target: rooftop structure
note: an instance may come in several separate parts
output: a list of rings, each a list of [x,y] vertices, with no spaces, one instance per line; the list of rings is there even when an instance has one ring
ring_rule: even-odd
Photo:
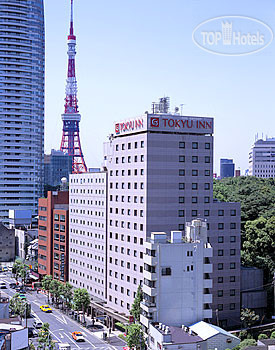
[[[266,140],[260,139],[253,144],[249,153],[249,175],[258,177],[263,178],[275,178],[275,138],[266,138]]]

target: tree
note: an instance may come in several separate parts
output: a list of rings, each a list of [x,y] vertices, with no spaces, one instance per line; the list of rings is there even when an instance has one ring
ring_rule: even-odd
[[[243,350],[249,346],[253,346],[257,345],[257,344],[256,340],[252,339],[247,339],[243,340],[241,343],[240,341],[239,348],[241,350]]]
[[[130,313],[135,319],[135,321],[139,321],[140,319],[141,309],[142,311],[140,304],[143,299],[143,294],[141,286],[139,284],[137,291],[136,296],[132,305],[132,307],[130,311]]]
[[[49,285],[49,290],[55,300],[56,303],[58,303],[61,295],[61,287],[60,289],[61,282],[60,282],[56,280],[52,280]]]
[[[84,288],[79,288],[74,290],[73,301],[74,309],[79,312],[81,310],[83,311],[83,315],[84,321],[85,323],[85,313],[87,309],[90,304],[90,297],[88,291]]]
[[[249,328],[253,326],[259,319],[259,315],[257,315],[254,311],[247,308],[241,310],[241,315],[240,319],[241,321],[244,325],[244,327],[248,327]]]
[[[11,313],[14,315],[19,316],[22,318],[29,317],[31,312],[30,304],[24,300],[23,300],[20,298],[18,293],[16,293],[10,300],[9,308]]]
[[[38,349],[48,350],[53,349],[54,349],[54,342],[52,341],[52,337],[50,333],[49,324],[47,323],[45,323],[43,324],[38,336],[39,336],[38,341]]]
[[[53,279],[51,275],[47,275],[43,277],[42,282],[42,286],[45,291],[47,291],[48,301],[49,304],[49,299],[50,283],[51,283]]]
[[[135,348],[137,350],[142,350],[146,348],[142,327],[140,324],[132,324],[127,327],[127,334],[126,338],[127,346],[131,349]]]
[[[268,339],[268,336],[267,335],[262,333],[263,334],[259,334],[258,336],[258,340],[264,339]]]
[[[63,283],[61,289],[61,294],[63,301],[63,307],[67,308],[67,307],[69,308],[73,299],[73,286],[67,282],[63,285]]]
[[[16,281],[17,281],[19,276],[20,276],[20,272],[22,268],[22,264],[23,264],[21,260],[19,259],[17,259],[14,263],[12,268],[12,272],[15,276]]]
[[[275,332],[274,330],[271,334],[270,338],[273,339],[275,339]]]

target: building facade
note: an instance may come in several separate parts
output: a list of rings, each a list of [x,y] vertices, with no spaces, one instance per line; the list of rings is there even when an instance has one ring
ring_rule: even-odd
[[[223,178],[230,177],[234,177],[235,173],[235,164],[233,163],[233,159],[220,159],[220,176],[221,180]]]
[[[249,155],[249,175],[258,177],[263,178],[275,178],[275,138],[266,138],[266,140],[261,139],[256,141],[252,146]]]
[[[14,261],[15,259],[15,229],[11,228],[10,228],[2,223],[0,223],[0,262],[7,262]]]
[[[52,275],[54,278],[63,282],[68,280],[68,265],[69,220],[69,195],[68,191],[52,192],[48,191],[47,198],[39,198],[39,209],[38,232],[38,272],[41,276],[48,275]]]
[[[1,136],[0,143],[0,219],[8,218],[8,209],[32,209],[33,215],[37,215],[38,198],[42,195],[43,187],[44,126],[44,15],[43,0],[25,1],[11,0],[7,1],[0,1],[0,17],[1,21],[0,32],[1,41],[0,48],[0,129]]]
[[[180,327],[183,325],[190,325],[201,320],[210,320],[212,317],[212,295],[210,291],[212,287],[212,280],[209,275],[213,273],[210,261],[213,252],[211,246],[207,241],[207,223],[200,220],[193,220],[192,223],[187,223],[185,235],[180,231],[172,231],[169,242],[167,233],[157,232],[151,233],[151,238],[146,241],[144,245],[146,253],[144,254],[143,287],[143,294],[144,298],[141,306],[143,311],[140,320],[144,326],[148,331],[150,322],[160,322],[167,325]]]
[[[70,175],[70,181],[69,185],[70,191],[69,203],[70,217],[70,240],[69,244],[70,256],[70,262],[69,281],[75,288],[86,288],[90,294],[99,299],[106,300],[107,284],[106,280],[107,258],[108,254],[106,249],[113,249],[108,246],[106,231],[107,225],[107,173],[98,169],[93,169],[91,173],[75,174]]]
[[[160,113],[155,112],[115,124],[114,132],[104,146],[104,163],[108,176],[104,192],[108,200],[102,210],[106,210],[107,219],[105,228],[106,236],[105,248],[106,288],[106,303],[109,308],[128,315],[139,285],[143,284],[143,258],[145,251],[145,242],[152,232],[184,231],[186,222],[198,218],[207,220],[209,241],[213,248],[213,257],[211,261],[213,268],[212,310],[217,310],[213,316],[212,322],[219,321],[222,326],[238,325],[240,310],[240,205],[236,203],[219,203],[213,197],[213,118],[207,118],[182,116],[178,114]],[[78,224],[79,227],[73,226],[73,230],[89,232],[87,228],[100,218],[90,216],[89,225],[83,215],[87,215],[90,205],[85,198],[85,214],[83,214],[84,187],[83,180],[85,176],[94,176],[90,174],[80,174],[70,178],[70,205],[71,225]],[[86,248],[82,243],[78,247],[74,246],[76,239],[71,243],[71,256],[75,261],[86,260],[81,256]],[[86,286],[87,280],[76,279],[76,273],[70,273],[71,284],[79,286],[80,282]],[[76,262],[71,268],[77,271]],[[92,191],[95,183],[89,183]]]
[[[51,150],[51,154],[47,155],[45,153],[44,162],[44,181],[45,185],[49,185],[55,187],[61,185],[61,179],[65,177],[69,181],[69,176],[72,172],[72,156],[65,154],[61,151],[55,150]]]

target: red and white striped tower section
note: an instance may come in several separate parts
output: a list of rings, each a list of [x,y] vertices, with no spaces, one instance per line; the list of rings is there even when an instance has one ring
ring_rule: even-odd
[[[68,37],[68,69],[66,89],[65,108],[65,112],[62,116],[63,124],[63,131],[61,145],[60,150],[64,153],[72,156],[72,174],[87,172],[87,167],[85,163],[84,158],[81,147],[79,132],[79,124],[81,117],[78,110],[77,89],[77,84],[75,72],[76,38],[74,34],[73,23],[73,0],[69,0],[71,1],[71,12],[70,29],[70,33]]]

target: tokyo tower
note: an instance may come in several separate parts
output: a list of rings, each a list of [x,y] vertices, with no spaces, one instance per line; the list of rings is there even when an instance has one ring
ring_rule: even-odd
[[[70,29],[70,33],[68,37],[68,68],[66,88],[65,111],[62,115],[63,127],[63,131],[61,145],[60,150],[64,153],[72,156],[72,174],[87,172],[87,167],[85,163],[84,158],[81,147],[79,132],[79,124],[81,117],[78,110],[77,89],[77,84],[75,70],[76,40],[76,36],[74,35],[73,18],[73,0],[71,0],[71,12]]]

